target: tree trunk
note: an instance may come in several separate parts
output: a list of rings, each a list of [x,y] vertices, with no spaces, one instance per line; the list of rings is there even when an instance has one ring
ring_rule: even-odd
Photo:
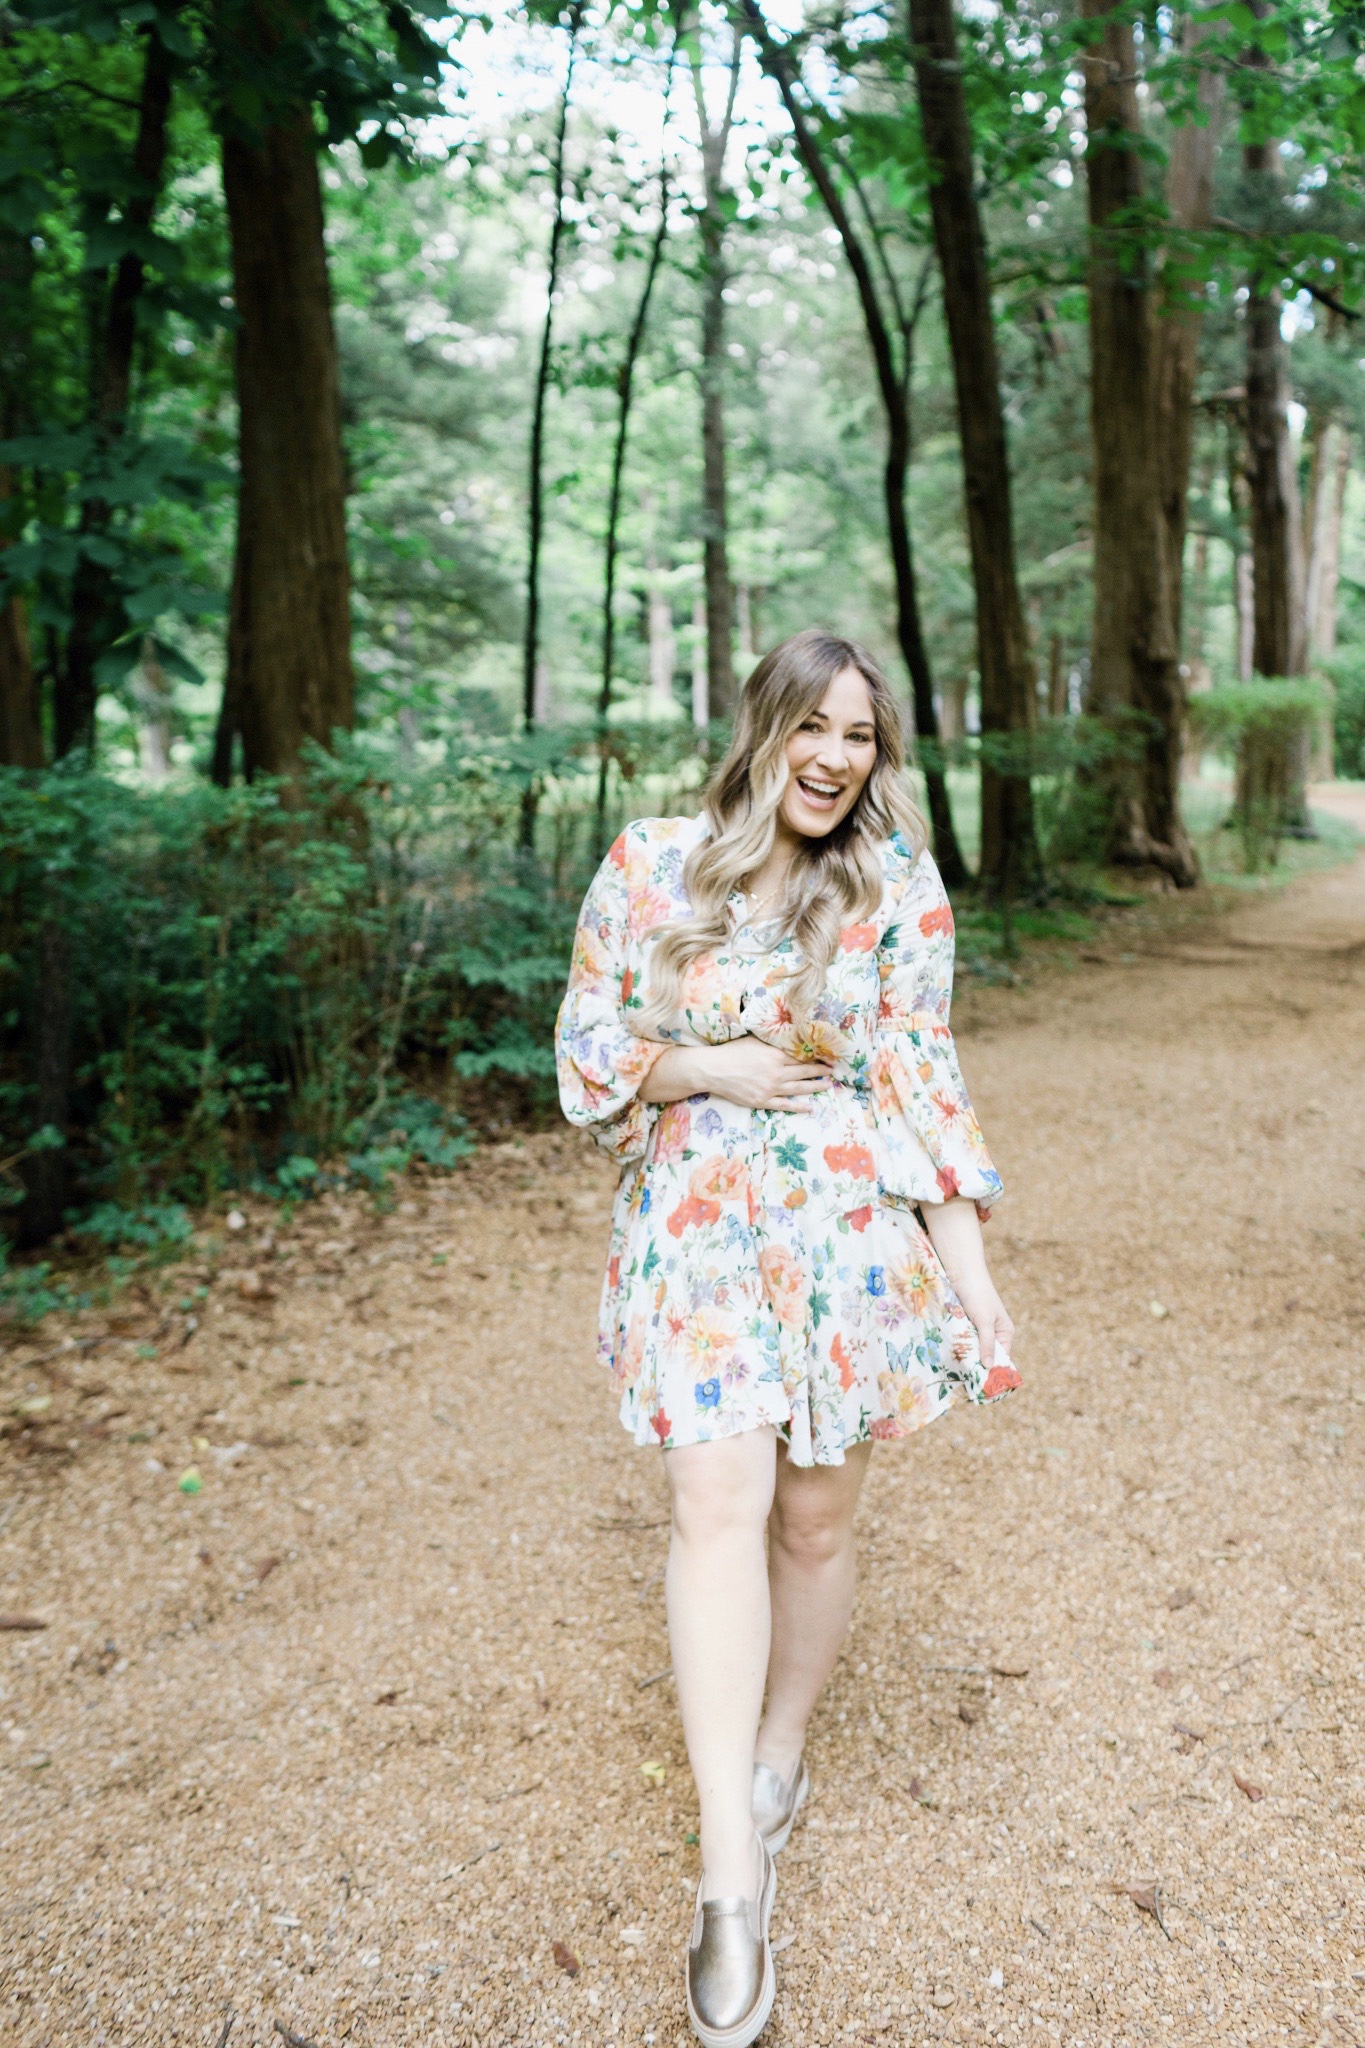
[[[328,747],[335,731],[353,726],[354,702],[341,415],[316,140],[310,113],[305,109],[252,137],[232,132],[223,138],[223,173],[233,259],[240,459],[237,540],[225,690],[248,776],[295,773],[307,741]]]
[[[536,724],[540,632],[539,573],[543,534],[543,454],[546,405],[552,361],[554,305],[566,226],[564,206],[567,124],[583,7],[577,3],[570,12],[570,35],[564,83],[560,99],[552,162],[553,213],[547,259],[546,303],[534,391],[529,455],[528,548],[523,663],[523,721],[528,731]]]
[[[17,436],[25,430],[29,417],[29,363],[34,255],[31,238],[0,225],[0,440]],[[16,591],[0,602],[0,765],[37,769],[44,765],[40,696],[30,648],[25,604]],[[0,551],[12,545],[22,530],[24,510],[10,467],[0,463]]]
[[[64,665],[54,704],[54,748],[59,758],[74,749],[93,749],[99,661],[121,636],[128,622],[111,567],[82,550],[76,563],[71,592],[72,613]],[[109,289],[102,331],[96,337],[97,357],[92,366],[92,408],[97,450],[106,456],[124,431],[130,397],[138,308],[146,280],[143,256],[129,248],[121,257]],[[150,228],[163,185],[174,64],[154,27],[147,29],[130,195],[122,216],[130,235],[145,236]],[[112,507],[102,499],[88,499],[81,510],[81,537],[106,535],[112,520]]]
[[[1082,0],[1085,18],[1104,26],[1084,56],[1090,250],[1091,422],[1094,463],[1094,613],[1090,693],[1093,706],[1137,751],[1135,759],[1116,754],[1108,777],[1111,799],[1109,857],[1123,863],[1160,866],[1182,887],[1198,881],[1198,865],[1178,808],[1184,701],[1173,623],[1159,466],[1154,434],[1156,386],[1149,262],[1142,244],[1125,229],[1125,217],[1142,199],[1136,55],[1132,25],[1111,15],[1109,0]]]
[[[883,493],[897,602],[897,638],[910,679],[917,737],[924,743],[921,762],[936,858],[947,887],[962,887],[971,879],[954,830],[946,777],[941,762],[932,673],[922,629],[905,499],[910,453],[908,381],[897,373],[888,327],[882,312],[868,257],[795,93],[786,53],[773,42],[756,0],[743,0],[745,21],[758,46],[763,65],[778,86],[802,163],[840,237],[859,298],[887,423],[887,450],[883,473]]]
[[[1167,250],[1163,266],[1161,301],[1155,344],[1155,430],[1172,631],[1177,653],[1182,646],[1184,553],[1195,413],[1193,402],[1204,301],[1179,274],[1179,261]],[[1181,231],[1196,232],[1210,228],[1213,216],[1213,177],[1224,91],[1222,73],[1202,69],[1198,81],[1198,104],[1205,118],[1202,126],[1188,119],[1174,132],[1167,164],[1166,201],[1172,224]],[[1210,31],[1207,22],[1187,17],[1183,37],[1184,53],[1190,58]]]
[[[1035,674],[1017,579],[1012,519],[1010,470],[993,321],[987,253],[974,176],[972,142],[951,0],[908,0],[921,121],[929,167],[930,199],[952,357],[976,606],[982,732],[980,881],[988,895],[1033,890],[1042,877],[1027,764],[989,759],[991,738],[1025,734],[1034,722]]]
[[[650,303],[662,259],[668,224],[669,186],[668,164],[666,154],[659,174],[659,218],[650,246],[640,295],[617,375],[618,415],[611,474],[605,547],[601,681],[598,708],[599,730],[599,756],[594,849],[600,859],[604,851],[608,769],[607,730],[614,684],[615,596],[622,491],[631,415],[634,377],[645,333]],[[560,131],[560,177],[562,183],[563,135]],[[568,86],[567,77],[563,110],[567,114]],[[670,53],[669,86],[672,80],[672,57]]]
[[[691,51],[690,60],[701,133],[704,201],[699,217],[702,264],[701,372],[703,476],[702,530],[709,697],[711,717],[732,717],[737,702],[733,660],[733,593],[728,562],[728,507],[724,410],[726,309],[724,295],[729,279],[725,248],[725,211],[728,194],[724,179],[724,163],[732,126],[742,47],[742,31],[735,25],[726,106],[719,122],[712,123],[705,101],[700,48]]]
[[[694,600],[692,619],[692,654],[691,658],[692,714],[694,727],[704,731],[710,723],[709,688],[706,639],[707,619],[705,597],[699,593]]]
[[[1310,561],[1307,585],[1306,617],[1310,655],[1320,658],[1333,655],[1337,642],[1337,609],[1343,515],[1351,452],[1348,430],[1339,419],[1326,421],[1315,439],[1313,486],[1311,496]]]
[[[1301,520],[1296,470],[1287,412],[1287,389],[1280,327],[1282,303],[1279,291],[1252,286],[1246,309],[1247,373],[1247,448],[1254,591],[1254,669],[1265,677],[1292,676],[1302,672],[1304,657],[1304,573]]]

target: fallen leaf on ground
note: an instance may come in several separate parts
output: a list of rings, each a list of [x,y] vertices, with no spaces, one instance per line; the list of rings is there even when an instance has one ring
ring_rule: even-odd
[[[280,1558],[273,1556],[267,1556],[257,1567],[256,1575],[259,1582],[263,1582],[281,1562]]]
[[[1233,1771],[1233,1781],[1248,1799],[1255,1804],[1265,1797],[1264,1788]]]
[[[657,1787],[661,1787],[665,1784],[666,1768],[662,1762],[648,1761],[640,1765],[641,1775],[649,1782]]]
[[[36,1617],[17,1615],[0,1615],[0,1631],[13,1632],[39,1631],[49,1626],[47,1622]]]
[[[265,1281],[259,1273],[249,1269],[238,1277],[238,1292],[243,1299],[268,1301],[275,1298],[276,1290]]]
[[[1015,1661],[993,1663],[990,1667],[991,1673],[996,1676],[1014,1679],[1021,1679],[1027,1676],[1030,1668],[1028,1664]]]
[[[1168,1690],[1173,1684],[1173,1675],[1169,1668],[1163,1667],[1152,1673],[1152,1683],[1158,1687]]]
[[[770,1945],[771,1953],[775,1956],[794,1945],[796,1938],[795,1933],[787,1933],[772,1941]]]
[[[186,1495],[197,1494],[202,1490],[202,1478],[197,1468],[192,1465],[182,1473],[177,1483],[179,1491]]]
[[[379,1705],[391,1705],[397,1703],[400,1695],[400,1690],[395,1688],[384,1691],[376,1697],[375,1703]]]
[[[1155,1885],[1146,1886],[1128,1883],[1115,1883],[1110,1888],[1115,1894],[1129,1897],[1138,1909],[1154,1918],[1159,1918]]]
[[[579,1957],[563,1941],[555,1940],[552,1944],[552,1951],[555,1964],[568,1975],[576,1977],[581,1967]]]
[[[1195,1598],[1194,1590],[1188,1586],[1174,1589],[1168,1596],[1167,1605],[1170,1610],[1177,1611],[1193,1603]]]

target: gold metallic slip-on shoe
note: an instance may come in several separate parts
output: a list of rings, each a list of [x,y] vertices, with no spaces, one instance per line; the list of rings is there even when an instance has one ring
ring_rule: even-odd
[[[753,1774],[752,1811],[755,1824],[770,1854],[775,1857],[787,1844],[800,1809],[809,1793],[810,1779],[803,1759],[798,1759],[789,1778],[785,1780],[770,1766],[756,1762]]]
[[[771,1857],[764,1846],[762,1880],[757,1900],[734,1896],[703,1900],[700,1885],[686,1971],[688,2012],[694,2032],[704,2048],[750,2048],[769,2019],[775,1995],[775,1973],[768,1933],[776,1889],[776,1871]]]

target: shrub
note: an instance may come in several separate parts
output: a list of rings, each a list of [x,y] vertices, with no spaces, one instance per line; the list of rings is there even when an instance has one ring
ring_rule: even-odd
[[[1365,778],[1365,647],[1355,647],[1338,653],[1325,664],[1335,687],[1333,715],[1333,741],[1335,775],[1350,779]]]
[[[1279,839],[1288,822],[1297,767],[1315,724],[1326,708],[1327,694],[1321,681],[1309,678],[1260,678],[1224,685],[1190,699],[1190,723],[1205,746],[1232,755],[1237,767],[1233,819],[1241,839],[1244,865],[1248,873],[1277,860]]]

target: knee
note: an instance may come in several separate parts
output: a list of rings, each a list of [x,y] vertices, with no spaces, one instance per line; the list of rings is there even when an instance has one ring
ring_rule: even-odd
[[[817,1499],[792,1501],[779,1499],[775,1506],[770,1525],[770,1540],[798,1569],[817,1569],[843,1556],[852,1544],[852,1517]]]
[[[751,1535],[761,1539],[773,1502],[775,1458],[770,1432],[747,1432],[739,1437],[709,1444],[688,1446],[666,1453],[675,1533],[686,1544]]]

